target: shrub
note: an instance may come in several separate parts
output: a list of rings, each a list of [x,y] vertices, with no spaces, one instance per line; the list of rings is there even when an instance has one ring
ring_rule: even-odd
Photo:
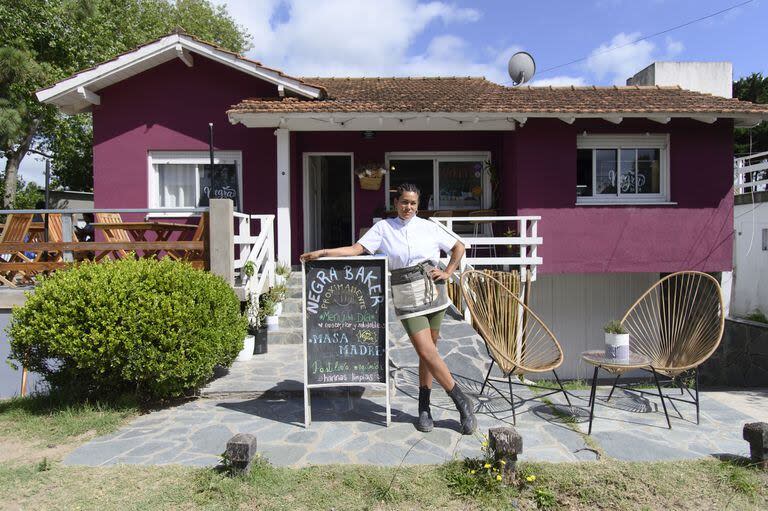
[[[179,396],[189,389],[201,386],[212,374],[215,364],[230,365],[237,355],[246,332],[247,319],[241,315],[239,301],[232,289],[220,278],[186,264],[167,260],[128,260],[95,264],[86,263],[43,279],[23,307],[14,309],[8,331],[12,340],[10,358],[41,374],[55,387],[70,387],[74,382],[81,391],[105,394],[133,392],[144,400]]]

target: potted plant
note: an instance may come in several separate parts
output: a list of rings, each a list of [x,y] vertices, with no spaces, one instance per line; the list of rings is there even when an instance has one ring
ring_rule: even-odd
[[[387,173],[384,165],[377,163],[368,163],[357,168],[356,173],[360,181],[360,187],[364,190],[376,190],[380,189],[383,176]]]
[[[248,320],[247,334],[243,342],[243,348],[239,353],[237,357],[237,361],[246,361],[251,359],[255,349],[255,342],[259,324],[258,308],[256,305],[257,302],[252,294],[250,294],[247,299],[245,313]]]
[[[283,284],[279,284],[272,287],[267,293],[271,295],[272,300],[275,304],[275,315],[278,316],[282,314],[283,302],[287,294],[287,287]]]
[[[276,313],[276,304],[272,295],[269,292],[264,294],[260,297],[259,316],[261,320],[260,323],[266,326],[268,331],[273,331],[278,329],[278,321],[279,319]]]
[[[291,271],[290,267],[280,262],[278,262],[275,269],[275,274],[276,279],[275,280],[277,285],[285,284],[290,275]]]
[[[242,272],[244,274],[250,279],[255,273],[256,267],[254,262],[252,261],[245,261],[247,262],[243,265]]]
[[[629,334],[621,323],[617,320],[613,320],[604,325],[605,339],[605,357],[620,360],[629,360]]]

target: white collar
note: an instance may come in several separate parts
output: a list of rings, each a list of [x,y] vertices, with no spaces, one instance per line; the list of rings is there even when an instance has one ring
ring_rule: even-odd
[[[396,217],[395,218],[396,223],[401,226],[405,226],[409,224],[415,217],[416,219],[416,215],[414,215],[411,219],[407,220],[405,220],[398,216]]]

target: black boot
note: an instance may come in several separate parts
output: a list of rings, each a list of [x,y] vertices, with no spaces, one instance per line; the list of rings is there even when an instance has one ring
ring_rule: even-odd
[[[472,408],[472,402],[461,390],[457,384],[454,384],[454,388],[447,392],[452,399],[456,407],[460,414],[461,430],[462,434],[468,435],[473,433],[476,429],[476,420]]]
[[[431,389],[427,387],[419,387],[419,403],[418,408],[419,416],[416,423],[416,429],[422,432],[430,432],[433,428],[433,421],[430,409],[430,401]]]

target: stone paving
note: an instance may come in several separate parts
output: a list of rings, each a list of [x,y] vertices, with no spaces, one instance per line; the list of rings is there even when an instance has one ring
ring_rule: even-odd
[[[211,382],[203,391],[203,398],[141,416],[117,431],[84,444],[64,458],[64,464],[97,466],[121,464],[214,466],[219,462],[227,440],[236,433],[251,433],[257,436],[258,450],[274,465],[303,466],[310,464],[351,463],[386,465],[440,463],[455,457],[480,456],[480,434],[495,426],[512,424],[512,411],[506,400],[495,389],[486,390],[486,396],[477,402],[478,436],[460,436],[458,415],[447,395],[437,387],[433,392],[434,432],[423,434],[414,429],[418,393],[417,358],[400,324],[390,323],[390,347],[392,424],[386,428],[384,391],[359,388],[312,390],[312,425],[304,428],[302,346],[297,344],[269,346],[269,354],[256,356],[249,362],[236,362],[228,373]],[[658,460],[694,458],[721,454],[748,455],[748,444],[741,439],[742,424],[759,418],[728,406],[720,393],[717,398],[702,393],[701,425],[695,425],[695,407],[678,403],[679,413],[670,407],[672,430],[668,429],[657,397],[641,397],[619,390],[608,404],[598,398],[591,440],[586,440],[588,390],[571,391],[574,408],[567,407],[561,393],[550,395],[547,404],[525,387],[516,387],[517,427],[525,442],[522,459],[559,462],[594,460],[600,455],[623,460]],[[488,364],[484,346],[470,326],[455,317],[447,317],[441,332],[440,351],[461,386],[476,399]],[[604,397],[608,388],[600,388]]]

